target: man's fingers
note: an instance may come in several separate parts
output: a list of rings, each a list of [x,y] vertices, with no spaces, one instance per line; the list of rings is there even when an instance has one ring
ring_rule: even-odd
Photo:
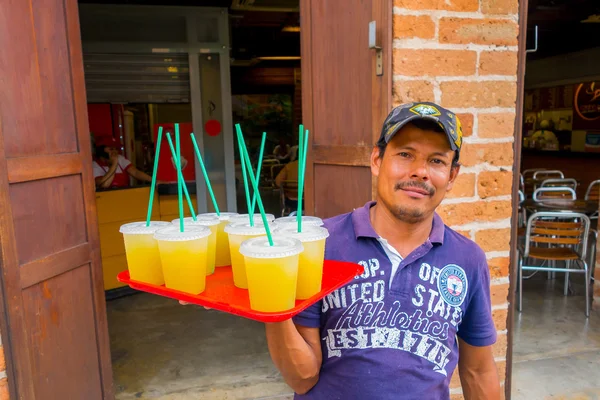
[[[193,304],[188,302],[187,302],[179,300],[181,301],[178,302],[182,305],[188,305]],[[202,307],[207,310],[211,310],[211,308],[207,307]]]

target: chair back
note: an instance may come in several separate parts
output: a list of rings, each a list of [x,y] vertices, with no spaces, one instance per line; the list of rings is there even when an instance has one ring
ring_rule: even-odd
[[[551,178],[564,179],[564,175],[561,171],[557,170],[540,170],[533,173],[533,179],[547,179]]]
[[[600,180],[596,180],[592,182],[591,182],[587,189],[585,196],[585,200],[591,200],[596,201],[600,200]]]
[[[569,178],[563,179],[551,178],[543,181],[541,187],[567,187],[572,188],[575,192],[577,188],[577,182],[575,179]]]
[[[531,247],[571,247],[581,255],[582,259],[586,259],[587,245],[590,227],[590,221],[586,214],[565,212],[538,212],[531,215],[527,222],[526,237],[526,243],[524,256],[528,258]]]
[[[576,195],[575,191],[571,188],[565,187],[543,187],[536,189],[533,195],[533,201],[546,200],[558,199],[565,200],[576,200]]]

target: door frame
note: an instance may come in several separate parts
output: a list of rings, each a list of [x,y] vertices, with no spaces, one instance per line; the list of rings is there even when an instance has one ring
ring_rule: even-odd
[[[516,310],[516,306],[515,302],[516,296],[516,281],[518,261],[516,257],[517,253],[518,239],[518,217],[521,157],[524,98],[524,85],[526,65],[526,49],[528,9],[528,0],[519,0],[519,19],[517,81],[517,92],[515,112],[514,145],[513,143],[514,154],[513,167],[512,198],[511,233],[510,248],[509,289],[508,299],[509,305],[507,320],[507,349],[506,358],[505,399],[511,399],[514,332],[514,317]]]
[[[304,196],[306,215],[315,215],[314,163],[322,163],[324,155],[328,157],[327,164],[362,167],[370,167],[370,156],[372,149],[379,137],[382,124],[392,107],[392,78],[393,74],[392,65],[393,39],[392,23],[393,13],[393,0],[373,0],[372,13],[372,20],[377,21],[376,42],[383,50],[383,77],[372,75],[372,103],[371,112],[373,116],[372,123],[372,142],[362,146],[314,146],[314,135],[310,135],[306,163]],[[302,119],[305,126],[314,126],[312,93],[312,35],[310,30],[302,27],[311,27],[311,3],[318,0],[300,0],[301,43],[302,105]],[[371,198],[376,199],[376,180],[373,176],[371,183]],[[376,53],[372,49],[372,70],[375,71]],[[363,43],[366,48],[369,43]]]

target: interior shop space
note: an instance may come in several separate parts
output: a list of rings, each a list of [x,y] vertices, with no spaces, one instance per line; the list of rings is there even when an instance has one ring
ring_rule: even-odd
[[[198,144],[220,211],[247,213],[240,157],[234,125],[241,125],[252,164],[257,166],[263,135],[266,131],[261,171],[258,181],[266,212],[277,217],[291,213],[288,201],[297,189],[297,177],[280,175],[287,165],[296,162],[298,154],[298,127],[302,122],[300,68],[300,28],[298,0],[256,1],[229,0],[197,1],[81,1],[79,7],[85,80],[94,169],[100,177],[110,166],[111,151],[116,150],[119,158],[116,177],[107,184],[96,178],[96,198],[116,398],[121,399],[155,398],[165,399],[287,398],[291,391],[281,380],[268,355],[263,324],[194,306],[183,306],[172,299],[133,292],[115,277],[126,268],[125,250],[119,228],[124,223],[146,219],[154,161],[158,157],[157,184],[152,205],[152,220],[171,221],[178,217],[177,174],[170,148],[164,140],[157,156],[157,134],[173,135],[177,127],[181,136],[181,170],[196,213],[213,212],[215,208],[194,151],[193,140]]]
[[[513,399],[590,397],[600,394],[600,372],[593,366],[600,355],[600,313],[588,309],[592,295],[596,254],[600,168],[600,70],[598,61],[600,57],[600,6],[597,1],[577,1],[538,0],[529,2],[526,63],[522,128],[519,245],[521,285],[517,284],[516,301],[522,310],[514,312],[513,381]],[[532,379],[540,384],[532,387]]]

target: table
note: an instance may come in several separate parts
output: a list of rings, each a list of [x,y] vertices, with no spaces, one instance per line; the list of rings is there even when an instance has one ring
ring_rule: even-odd
[[[534,212],[544,211],[559,212],[572,212],[585,214],[589,216],[598,212],[599,206],[599,202],[594,200],[582,200],[554,199],[533,201],[533,199],[527,199],[520,204],[528,210]]]

